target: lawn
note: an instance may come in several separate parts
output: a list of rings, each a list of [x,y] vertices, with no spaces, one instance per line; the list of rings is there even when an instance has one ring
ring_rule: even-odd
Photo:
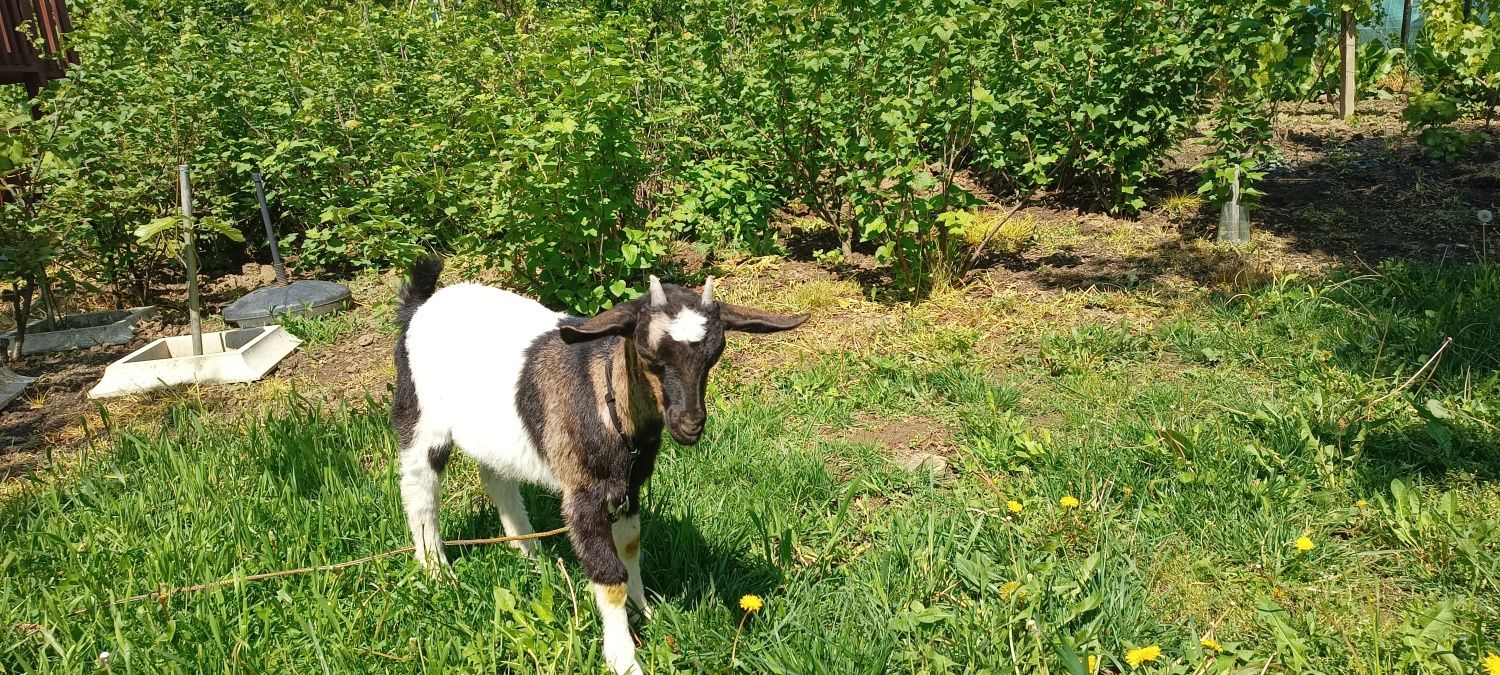
[[[709,431],[696,447],[667,446],[644,501],[644,575],[656,617],[635,627],[649,672],[863,673],[1018,672],[1480,672],[1500,640],[1500,267],[1389,263],[1374,269],[1272,277],[1236,288],[1165,296],[1152,288],[1060,292],[1043,301],[978,285],[911,303],[872,302],[850,283],[822,280],[782,282],[776,272],[745,268],[720,282],[726,297],[815,313],[809,326],[779,339],[736,339],[711,384]],[[331,401],[267,386],[256,406],[211,406],[184,395],[115,428],[64,476],[41,478],[0,504],[0,672],[602,672],[597,619],[585,579],[564,539],[546,541],[535,563],[502,545],[452,550],[454,579],[431,581],[403,554],[333,573],[305,574],[117,605],[112,600],[194,583],[357,558],[410,544],[401,515],[385,389]],[[454,463],[443,503],[446,539],[493,537],[501,531],[470,461]],[[526,493],[538,530],[560,525],[556,496]],[[335,343],[339,325],[296,327]],[[759,594],[765,607],[746,618],[738,599]]]

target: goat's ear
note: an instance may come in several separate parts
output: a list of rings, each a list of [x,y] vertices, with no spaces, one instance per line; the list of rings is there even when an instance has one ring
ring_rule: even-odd
[[[635,331],[639,301],[632,301],[617,305],[611,309],[597,315],[578,325],[564,325],[559,327],[559,333],[564,342],[573,344],[613,335],[630,335]]]
[[[790,330],[799,326],[809,318],[808,314],[796,315],[787,315],[775,314],[752,308],[724,303],[720,303],[720,317],[726,329],[751,333],[772,333]]]

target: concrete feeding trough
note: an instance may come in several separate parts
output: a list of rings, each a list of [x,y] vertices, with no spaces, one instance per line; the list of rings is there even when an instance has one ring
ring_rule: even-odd
[[[156,306],[148,306],[119,310],[102,311],[63,316],[54,321],[45,319],[28,324],[24,342],[21,354],[30,354],[86,348],[101,345],[119,345],[128,343],[133,339],[136,323],[157,313]],[[16,338],[16,331],[12,330],[0,336],[0,342],[7,348]]]
[[[192,335],[158,339],[107,367],[101,381],[88,392],[90,398],[101,398],[142,392],[161,387],[187,384],[242,383],[259,380],[302,342],[279,326],[258,327],[206,333],[202,334],[202,354],[193,355]]]
[[[201,331],[197,276],[197,262],[188,165],[179,167],[184,260],[186,269],[190,334],[155,340],[107,367],[100,382],[88,392],[90,398],[101,398],[148,391],[160,387],[188,384],[239,383],[259,380],[302,342],[279,326],[266,326],[205,333]]]
[[[0,367],[0,410],[4,409],[20,395],[30,383],[34,382],[36,378],[19,375],[6,368]]]
[[[321,315],[347,308],[351,300],[351,294],[348,288],[340,284],[325,281],[309,280],[299,280],[285,285],[271,286],[258,289],[238,299],[223,310],[222,315],[225,321],[243,327],[256,327],[274,323],[279,316],[289,315],[308,317]]]

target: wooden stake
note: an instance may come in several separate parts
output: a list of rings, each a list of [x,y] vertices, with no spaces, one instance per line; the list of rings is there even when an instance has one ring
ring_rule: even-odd
[[[1347,10],[1342,12],[1341,45],[1341,77],[1339,115],[1342,119],[1348,120],[1354,115],[1355,111],[1357,79],[1356,74],[1357,40],[1355,13]]]

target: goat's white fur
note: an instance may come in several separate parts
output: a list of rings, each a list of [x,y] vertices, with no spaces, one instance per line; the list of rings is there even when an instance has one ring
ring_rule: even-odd
[[[687,343],[696,343],[705,337],[707,320],[704,315],[696,311],[684,308],[673,318],[667,330],[668,335],[675,341]]]
[[[648,620],[651,616],[651,611],[645,596],[640,573],[640,536],[641,530],[639,512],[637,514],[619,519],[612,526],[612,533],[617,553],[628,571],[628,594],[630,599]]]
[[[611,670],[621,675],[639,675],[643,672],[634,656],[634,644],[629,627],[628,615],[625,603],[625,595],[611,587],[590,583],[596,604],[601,616],[603,639],[603,655]]]
[[[653,320],[650,325],[647,340],[653,347],[658,346],[663,338],[669,336],[675,341],[687,343],[693,343],[701,340],[706,336],[707,318],[699,312],[689,309],[681,309],[673,318],[667,318],[665,314],[658,314],[658,318]]]
[[[525,363],[525,351],[539,335],[556,329],[561,315],[532,300],[503,290],[475,284],[459,284],[441,289],[417,309],[406,332],[406,349],[421,413],[414,436],[421,442],[413,444],[425,454],[434,441],[450,439],[499,479],[532,483],[557,491],[563,487],[532,443],[515,404],[518,383]]]

